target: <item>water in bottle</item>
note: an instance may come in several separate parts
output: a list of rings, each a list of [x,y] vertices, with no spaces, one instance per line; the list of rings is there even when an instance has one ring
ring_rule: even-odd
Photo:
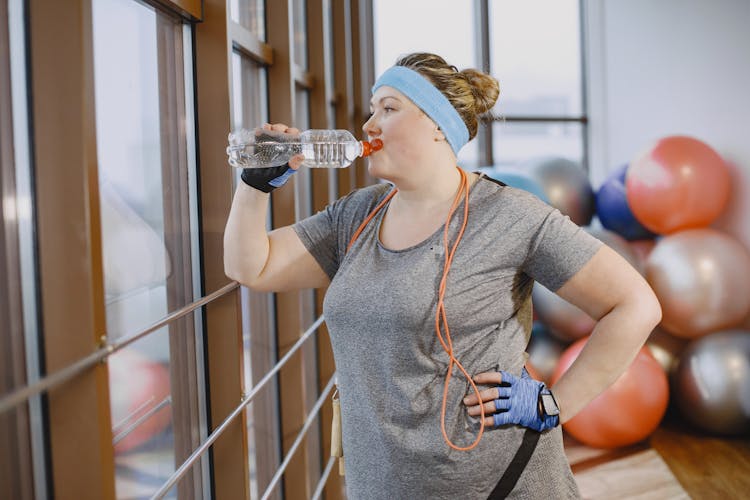
[[[312,168],[341,168],[349,166],[357,157],[364,157],[382,148],[382,142],[379,138],[372,141],[359,141],[347,130],[308,130],[299,134],[288,134],[261,128],[251,130],[241,129],[229,134],[229,146],[227,150],[230,164],[235,167],[244,168],[261,168],[285,165],[291,157],[300,154],[305,155],[302,165]]]

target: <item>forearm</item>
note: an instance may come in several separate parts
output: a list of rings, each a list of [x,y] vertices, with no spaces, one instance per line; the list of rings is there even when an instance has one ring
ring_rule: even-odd
[[[269,200],[269,195],[240,182],[236,189],[226,226],[224,236],[224,266],[226,275],[244,284],[249,285],[260,275],[268,259],[270,246],[266,228],[266,223]]]
[[[598,321],[587,343],[575,361],[552,389],[561,411],[561,423],[565,422],[574,416],[592,400],[618,379],[621,374],[628,368],[660,318],[659,307],[646,299],[616,306]]]

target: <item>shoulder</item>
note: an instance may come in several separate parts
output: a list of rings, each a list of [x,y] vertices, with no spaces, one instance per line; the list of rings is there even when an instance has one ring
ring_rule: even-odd
[[[389,184],[375,184],[361,188],[356,189],[332,203],[327,209],[335,220],[348,224],[356,220],[363,219],[391,190],[393,186]]]
[[[481,175],[477,181],[477,191],[476,198],[482,203],[486,203],[492,205],[495,209],[499,209],[511,211],[530,216],[537,215],[547,216],[554,208],[534,194],[519,188],[513,187],[485,175]]]

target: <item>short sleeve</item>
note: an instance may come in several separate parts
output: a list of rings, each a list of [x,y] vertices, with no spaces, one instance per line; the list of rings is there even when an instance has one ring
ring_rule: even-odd
[[[523,265],[524,272],[536,281],[552,291],[556,291],[572,277],[589,261],[602,245],[600,241],[585,231],[556,209],[552,209],[545,216],[530,243],[529,253]]]
[[[334,202],[321,211],[312,216],[295,223],[292,227],[306,248],[316,260],[332,281],[344,257],[349,240],[355,230],[377,203],[391,189],[389,184],[378,184],[355,190]]]
[[[334,203],[312,216],[299,221],[292,226],[302,243],[316,260],[331,280],[338,269],[339,261],[335,213],[338,203]]]

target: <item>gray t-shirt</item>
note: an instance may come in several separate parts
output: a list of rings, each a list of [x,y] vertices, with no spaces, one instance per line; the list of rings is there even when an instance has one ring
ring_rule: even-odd
[[[330,334],[337,370],[341,402],[347,492],[349,499],[485,499],[493,490],[521,445],[525,429],[519,426],[487,427],[479,445],[470,451],[457,451],[446,445],[441,432],[441,409],[448,358],[434,331],[437,294],[444,263],[443,226],[427,239],[407,249],[395,251],[384,248],[377,238],[386,206],[369,223],[347,254],[346,248],[356,228],[393,187],[384,183],[354,191],[293,228],[331,280],[324,302],[324,313]],[[455,356],[470,374],[501,369],[519,375],[523,365],[532,322],[531,293],[534,279],[553,291],[559,288],[591,258],[601,244],[560,213],[531,194],[480,177],[470,189],[468,224],[450,268],[444,300]],[[560,427],[542,433],[509,498],[578,498],[578,491],[563,450]],[[479,429],[479,419],[468,416],[461,399],[472,391],[464,375],[454,367],[448,390],[445,430],[455,445],[463,447],[473,443]],[[450,245],[454,241],[463,218],[463,202],[450,222]]]

